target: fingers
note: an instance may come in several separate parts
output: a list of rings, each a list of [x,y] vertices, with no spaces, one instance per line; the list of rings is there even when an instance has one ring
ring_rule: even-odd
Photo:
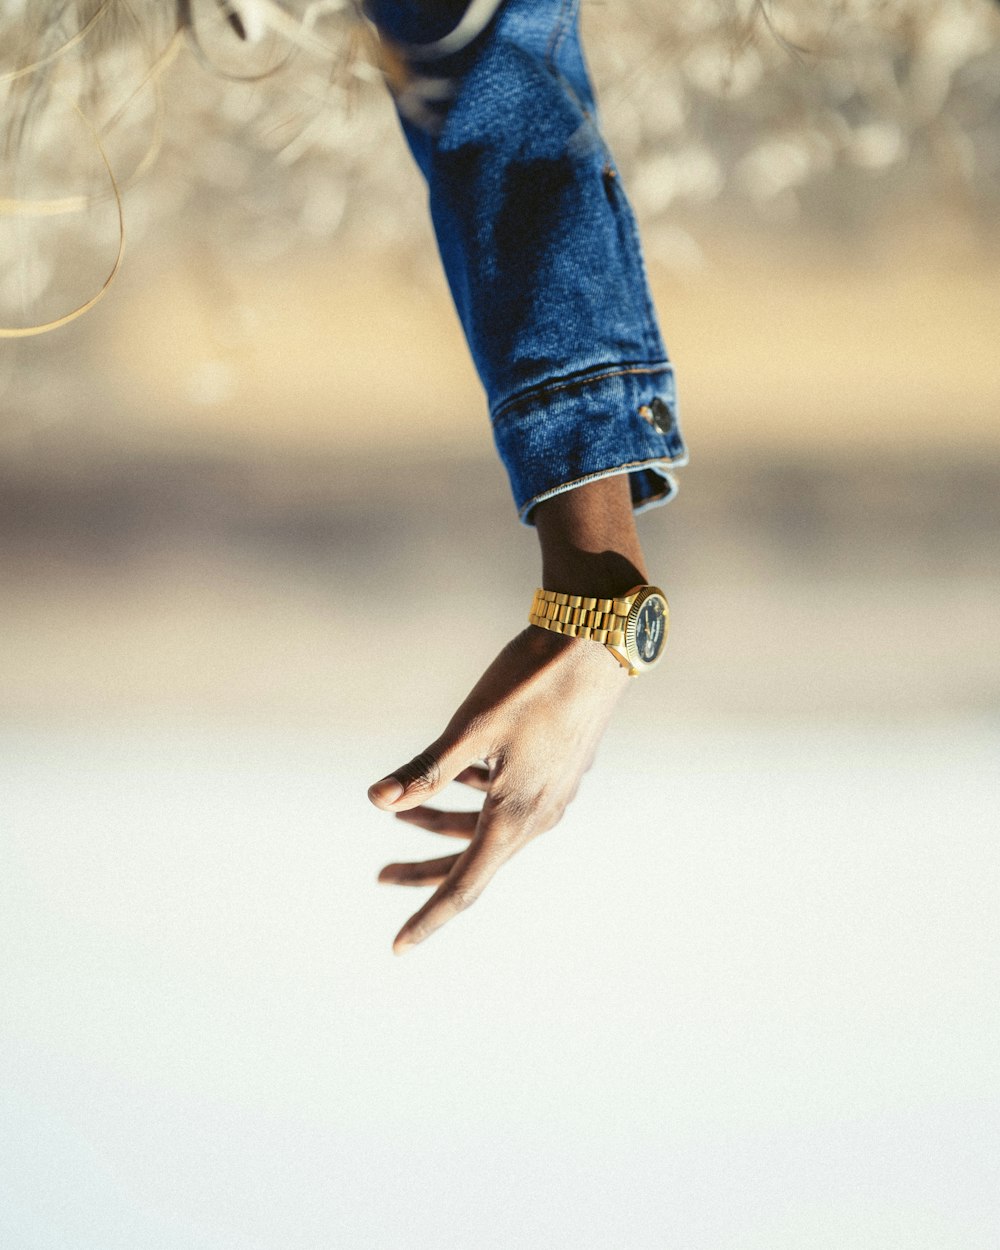
[[[470,759],[475,759],[477,753],[467,740],[461,739],[452,742],[440,739],[426,750],[369,788],[368,797],[373,804],[385,810],[403,810],[415,807],[439,792],[462,772],[467,771]]]
[[[437,885],[444,881],[459,857],[455,854],[448,856],[418,863],[390,863],[381,870],[378,877],[379,882],[393,884],[417,886]]]
[[[456,782],[467,785],[471,788],[486,792],[490,789],[490,773],[488,768],[483,765],[475,764],[464,769],[454,778]]]
[[[445,836],[470,839],[474,835],[480,814],[478,811],[448,811],[422,806],[396,812],[397,819]]]
[[[488,798],[480,817],[476,835],[467,849],[455,858],[451,868],[432,896],[406,923],[398,933],[393,945],[394,953],[401,954],[411,946],[423,941],[449,920],[476,900],[497,871],[525,841],[505,813],[502,817],[496,805]]]

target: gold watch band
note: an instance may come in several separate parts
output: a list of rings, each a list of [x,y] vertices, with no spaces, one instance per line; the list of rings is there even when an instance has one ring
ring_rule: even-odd
[[[529,616],[530,623],[553,632],[593,640],[612,647],[624,646],[626,622],[634,596],[612,599],[595,598],[550,591],[539,588],[535,592]]]

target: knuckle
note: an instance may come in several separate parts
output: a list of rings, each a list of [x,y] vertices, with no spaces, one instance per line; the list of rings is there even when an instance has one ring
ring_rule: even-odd
[[[441,774],[439,762],[431,752],[425,750],[396,772],[392,775],[408,790],[433,790],[439,783]]]
[[[449,903],[455,911],[463,911],[473,904],[478,896],[478,891],[467,885],[456,885],[449,893]]]
[[[536,806],[535,796],[521,788],[509,785],[501,784],[494,787],[490,795],[490,806],[493,811],[511,821],[521,821],[530,815]]]
[[[562,810],[556,808],[543,788],[530,791],[511,791],[498,796],[491,805],[493,814],[497,819],[491,834],[500,845],[520,844],[557,820]]]

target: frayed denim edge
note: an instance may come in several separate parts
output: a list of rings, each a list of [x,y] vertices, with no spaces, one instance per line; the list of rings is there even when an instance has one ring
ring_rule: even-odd
[[[667,459],[660,457],[654,459],[632,462],[591,473],[562,484],[531,498],[519,512],[519,522],[529,528],[534,527],[534,522],[530,520],[530,514],[537,505],[546,500],[588,483],[604,478],[630,473],[642,469],[651,470],[663,478],[665,485],[663,492],[649,497],[633,505],[633,513],[637,515],[652,508],[664,505],[674,498],[678,490],[678,484],[674,476],[668,469],[679,469],[688,465],[688,455],[686,451],[682,456]]]

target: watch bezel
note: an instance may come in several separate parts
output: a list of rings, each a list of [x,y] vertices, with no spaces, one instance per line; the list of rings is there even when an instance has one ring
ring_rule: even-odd
[[[625,632],[625,653],[632,667],[644,671],[651,669],[661,661],[664,653],[669,632],[670,618],[669,603],[663,590],[656,586],[648,585],[637,589],[627,617]],[[643,605],[654,596],[662,600],[664,607],[665,630],[663,640],[657,655],[651,662],[644,659],[638,647],[636,638],[638,621]]]

